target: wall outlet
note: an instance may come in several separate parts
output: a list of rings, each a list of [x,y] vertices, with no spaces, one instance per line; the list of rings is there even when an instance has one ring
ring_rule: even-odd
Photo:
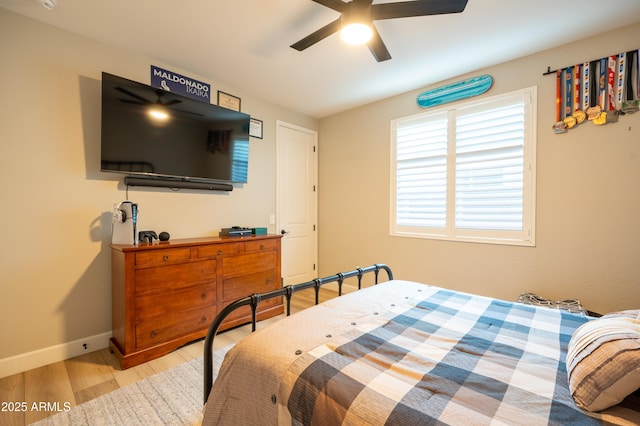
[[[271,225],[275,224],[275,216],[274,214],[270,214],[269,218],[269,222]]]

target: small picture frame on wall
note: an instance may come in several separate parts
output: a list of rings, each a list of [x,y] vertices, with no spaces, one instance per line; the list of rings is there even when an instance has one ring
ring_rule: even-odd
[[[241,100],[240,98],[224,92],[218,91],[218,95],[217,102],[218,106],[222,107],[239,112],[241,109]]]
[[[263,121],[258,119],[252,118],[250,119],[249,134],[250,136],[256,138],[262,139],[263,137]]]

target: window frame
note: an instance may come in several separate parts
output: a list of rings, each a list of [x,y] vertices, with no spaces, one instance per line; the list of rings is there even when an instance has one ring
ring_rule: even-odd
[[[529,246],[535,246],[536,202],[537,102],[537,86],[522,89],[481,99],[474,99],[462,103],[432,108],[424,112],[391,120],[390,131],[390,226],[389,231],[391,236],[495,244]],[[456,117],[463,112],[485,108],[492,109],[497,104],[507,102],[511,99],[513,104],[522,101],[524,105],[523,168],[522,230],[514,231],[506,231],[483,229],[459,229],[455,228],[456,162]],[[412,120],[440,116],[446,113],[448,130],[446,161],[447,165],[446,190],[446,224],[443,228],[397,225],[397,154],[396,141],[398,124]]]

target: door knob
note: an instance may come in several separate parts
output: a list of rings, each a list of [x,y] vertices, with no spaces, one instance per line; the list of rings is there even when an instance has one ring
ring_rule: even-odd
[[[283,235],[285,235],[289,233],[290,232],[283,229],[281,231],[282,236]]]

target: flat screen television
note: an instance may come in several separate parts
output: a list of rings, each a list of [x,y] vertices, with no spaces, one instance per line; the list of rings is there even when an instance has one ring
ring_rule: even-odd
[[[107,73],[102,73],[101,171],[122,173],[129,175],[171,181],[246,183],[248,179],[249,135],[249,115],[156,88]]]

